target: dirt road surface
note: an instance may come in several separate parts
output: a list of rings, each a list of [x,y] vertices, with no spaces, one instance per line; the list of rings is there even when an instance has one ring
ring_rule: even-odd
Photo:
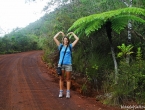
[[[56,83],[56,79],[53,75],[49,74],[48,75],[49,71],[44,64],[41,59],[41,55],[43,54],[43,51],[32,51],[30,52],[24,52],[15,54],[1,55],[0,56],[0,110],[117,110],[117,108],[107,106],[95,101],[95,99],[91,98],[85,98],[81,97],[81,95],[75,91],[71,91],[71,96],[72,96],[69,100],[64,97],[62,98],[58,98],[59,85]]]

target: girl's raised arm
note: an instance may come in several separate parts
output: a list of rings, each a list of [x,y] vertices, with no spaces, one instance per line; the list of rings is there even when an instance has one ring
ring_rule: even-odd
[[[74,47],[77,43],[79,40],[79,38],[72,32],[71,32],[67,34],[67,36],[71,34],[74,36],[75,40],[72,44],[72,47]]]
[[[61,33],[63,37],[65,36],[63,32],[61,31],[57,33],[53,38],[57,46],[61,45],[60,44],[59,40],[57,38]]]

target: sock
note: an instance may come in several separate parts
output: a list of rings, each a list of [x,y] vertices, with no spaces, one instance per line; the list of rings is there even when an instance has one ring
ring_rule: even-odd
[[[60,92],[63,92],[63,90],[60,90]]]
[[[70,90],[67,90],[67,92],[70,92]]]

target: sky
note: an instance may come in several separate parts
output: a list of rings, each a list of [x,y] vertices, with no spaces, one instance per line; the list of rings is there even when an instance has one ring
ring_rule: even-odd
[[[45,5],[46,7],[47,2],[51,0],[35,0],[35,2],[26,2],[26,0],[0,0],[0,36],[2,35],[10,32],[14,29],[18,27],[21,28],[26,27],[24,26],[30,25],[28,24],[37,20],[45,14],[46,13],[42,12],[43,9]]]

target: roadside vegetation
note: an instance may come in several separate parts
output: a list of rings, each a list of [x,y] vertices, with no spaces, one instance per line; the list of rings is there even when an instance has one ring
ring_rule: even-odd
[[[80,41],[73,50],[73,80],[79,84],[78,88],[82,95],[96,97],[96,100],[98,100],[105,104],[116,105],[124,104],[132,102],[136,104],[145,104],[145,38],[145,0],[133,0],[132,7],[127,7],[123,1],[119,0],[89,0],[74,0],[67,4],[67,0],[62,1],[54,0],[54,2],[60,2],[59,6],[51,13],[47,13],[42,18],[35,22],[22,29],[17,29],[1,38],[0,39],[0,53],[2,54],[19,52],[24,51],[36,50],[40,49],[44,50],[44,54],[42,58],[47,64],[50,67],[55,69],[57,62],[56,58],[57,48],[53,40],[53,36],[59,31],[66,33],[73,31],[80,37]],[[131,21],[130,38],[128,38],[128,21]],[[47,12],[47,8],[52,4],[48,4],[43,10]],[[130,0],[125,0],[129,3]]]

